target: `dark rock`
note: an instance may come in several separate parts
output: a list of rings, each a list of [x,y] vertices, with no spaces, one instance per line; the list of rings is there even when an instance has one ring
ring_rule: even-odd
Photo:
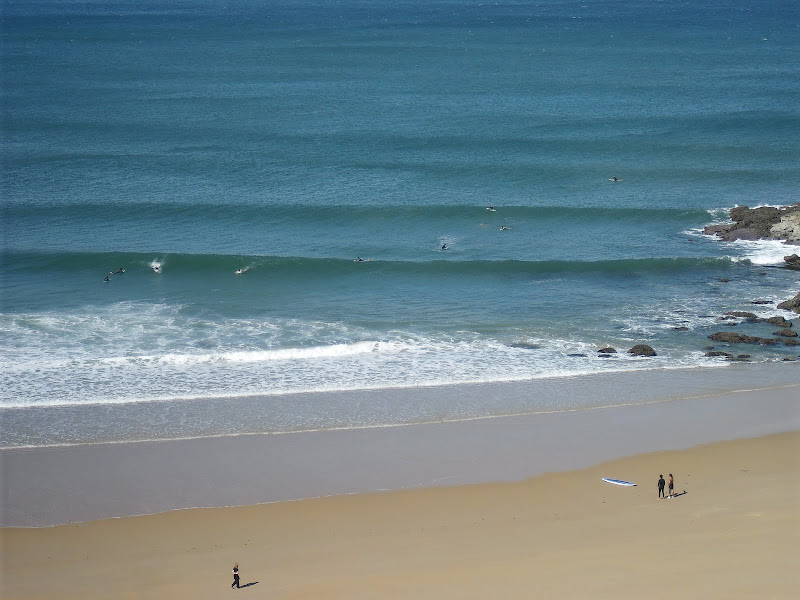
[[[612,347],[606,347],[602,348],[597,351],[598,353],[609,354],[617,353],[616,349]]]
[[[721,282],[726,283],[730,282],[730,279],[728,278],[719,278],[718,281]]]
[[[727,318],[733,317],[738,318],[743,318],[749,321],[757,321],[758,317],[754,313],[742,311],[729,311],[723,314]]]
[[[740,354],[735,357],[740,360],[745,360],[751,358],[751,355],[745,354]]]
[[[708,357],[722,357],[727,358],[729,359],[733,357],[733,355],[729,353],[721,351],[708,351],[710,352],[706,352],[705,356]]]
[[[587,355],[583,353],[570,353],[566,355],[570,357],[587,357]]]
[[[765,345],[773,345],[777,343],[777,340],[769,338],[763,338],[754,336],[750,336],[733,332],[715,332],[708,336],[711,339],[715,341],[727,343],[745,343]]]
[[[653,348],[648,345],[644,344],[638,344],[628,350],[628,353],[637,356],[646,356],[651,357],[657,355]]]
[[[793,326],[792,322],[785,319],[779,316],[776,316],[765,319],[765,322],[779,327],[785,328],[789,328]]]
[[[679,326],[672,328],[676,331],[688,331],[689,329],[688,327],[684,326]]]
[[[769,300],[755,300],[751,302],[751,304],[758,305],[765,305],[774,304],[774,302]]]
[[[793,269],[800,269],[800,256],[797,254],[793,254],[788,256],[784,256],[784,260],[786,264],[786,267]]]
[[[773,333],[773,335],[785,337],[789,337],[793,338],[798,336],[797,332],[791,329],[783,329],[781,330]]]
[[[715,332],[708,336],[710,340],[727,343],[752,343],[752,337],[732,332]]]
[[[736,229],[750,229],[756,232],[762,237],[769,237],[771,226],[778,223],[785,211],[780,208],[767,206],[751,209],[745,206],[732,208],[729,212],[730,217],[736,224]]]
[[[787,346],[795,346],[800,345],[800,341],[794,338],[783,338],[779,341],[783,344]]]
[[[800,292],[795,297],[790,300],[788,300],[777,305],[777,308],[794,312],[800,314]]]

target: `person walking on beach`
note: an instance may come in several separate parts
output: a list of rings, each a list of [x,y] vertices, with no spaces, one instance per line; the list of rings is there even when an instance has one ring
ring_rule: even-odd
[[[673,476],[670,472],[669,476],[668,491],[669,498],[674,496],[673,490],[674,486],[674,481]]]
[[[665,481],[663,477],[663,473],[662,475],[659,475],[658,486],[658,495],[659,499],[665,497]]]
[[[238,564],[237,562],[234,566],[232,571],[234,580],[232,584],[231,583],[231,588],[237,587],[236,588],[240,588],[240,580]]]

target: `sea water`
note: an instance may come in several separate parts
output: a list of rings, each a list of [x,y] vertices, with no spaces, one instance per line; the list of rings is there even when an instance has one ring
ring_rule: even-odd
[[[774,242],[724,243],[701,233],[705,225],[727,221],[730,207],[792,204],[800,188],[800,18],[795,2],[597,0],[482,3],[463,0],[310,2],[291,0],[93,2],[5,2],[2,17],[2,264],[0,268],[0,444],[5,447],[229,434],[233,415],[245,407],[250,420],[235,432],[369,426],[588,406],[592,398],[564,396],[543,408],[540,395],[524,402],[474,398],[465,411],[458,392],[436,396],[377,393],[451,384],[549,380],[601,372],[730,366],[705,354],[711,346],[764,363],[798,357],[797,346],[724,347],[707,339],[711,332],[732,329],[720,316],[732,310],[791,317],[774,305],[798,293],[798,273],[777,267],[796,249]],[[742,322],[733,330],[769,337],[776,327]],[[643,342],[655,348],[657,357],[633,358],[626,350]],[[605,345],[618,349],[610,358],[596,353]]]

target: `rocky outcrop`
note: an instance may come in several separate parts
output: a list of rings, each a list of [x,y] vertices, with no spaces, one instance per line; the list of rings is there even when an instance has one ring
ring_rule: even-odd
[[[776,316],[765,319],[765,322],[782,328],[790,328],[794,325],[792,322],[787,320],[780,316]]]
[[[790,300],[788,300],[777,305],[777,308],[794,312],[800,314],[800,292],[795,297]]]
[[[616,349],[612,347],[603,347],[605,348],[601,348],[596,352],[603,354],[613,354],[618,353]]]
[[[755,336],[750,336],[733,332],[716,332],[709,335],[709,338],[715,341],[727,343],[744,343],[766,345],[773,345],[777,343],[777,340],[769,338],[763,338]]]
[[[754,322],[758,320],[757,315],[751,312],[741,311],[729,311],[723,314],[725,317],[729,317],[742,318]]]
[[[770,227],[770,232],[772,239],[782,239],[792,243],[800,243],[800,211],[796,212],[791,212],[781,216],[780,221]]]
[[[781,240],[793,244],[800,244],[800,203],[786,207],[760,207],[752,209],[745,206],[733,208],[729,213],[733,223],[729,224],[711,225],[704,228],[704,233],[711,235],[716,235],[725,241],[766,239],[771,240]]]
[[[648,345],[644,344],[638,344],[628,350],[628,353],[635,356],[644,356],[651,357],[657,355],[654,349]]]
[[[800,270],[800,256],[797,254],[791,254],[793,255],[784,256],[784,262],[786,263],[785,267],[796,270]]]
[[[733,358],[733,355],[729,353],[721,351],[710,351],[705,353],[706,358],[707,357],[721,357],[729,359]]]
[[[793,338],[798,336],[797,332],[791,329],[784,329],[774,333],[774,335],[778,336],[787,337],[791,337]]]

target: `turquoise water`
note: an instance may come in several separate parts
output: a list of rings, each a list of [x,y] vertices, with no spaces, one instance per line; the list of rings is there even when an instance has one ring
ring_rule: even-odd
[[[793,204],[800,188],[800,45],[798,8],[792,2],[507,2],[503,3],[354,1],[311,6],[308,2],[153,2],[6,2],[3,10],[2,284],[0,403],[0,440],[5,446],[144,438],[154,403],[173,403],[188,415],[214,398],[340,391],[550,378],[602,371],[725,365],[703,356],[725,310],[748,310],[767,317],[782,312],[753,300],[782,301],[798,292],[798,273],[775,268],[792,250],[773,242],[724,244],[701,234],[703,225],[724,221],[733,205]],[[73,433],[63,415],[75,409],[88,421],[121,409],[136,413],[141,428]],[[266,402],[259,431],[285,431],[307,426],[307,405]],[[796,346],[720,348],[768,362],[798,356]],[[396,406],[366,424],[421,418],[425,407]],[[364,425],[352,406],[331,416],[324,427]],[[637,343],[650,343],[659,355],[649,360],[631,358],[623,351]],[[203,434],[227,433],[212,411],[202,414]],[[742,324],[737,330],[768,337],[772,326]],[[614,358],[599,358],[596,350],[609,344],[621,350]],[[187,435],[177,418],[169,436]],[[485,414],[501,414],[505,408],[492,401]],[[454,417],[444,405],[436,416]]]

